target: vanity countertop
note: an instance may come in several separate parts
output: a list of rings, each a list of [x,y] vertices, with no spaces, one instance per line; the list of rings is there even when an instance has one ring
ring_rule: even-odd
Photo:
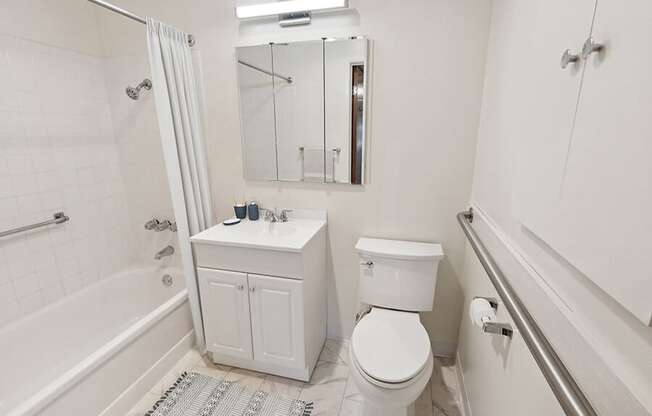
[[[197,244],[207,244],[238,247],[263,249],[281,251],[300,252],[306,245],[327,223],[325,214],[323,215],[308,215],[304,217],[293,214],[288,222],[267,222],[261,219],[256,221],[243,220],[238,224],[227,226],[221,223],[190,237],[191,242]]]

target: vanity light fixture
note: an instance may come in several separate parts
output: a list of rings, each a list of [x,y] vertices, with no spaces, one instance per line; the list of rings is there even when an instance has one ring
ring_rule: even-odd
[[[348,0],[288,0],[250,5],[236,7],[236,16],[240,19],[245,19],[269,16],[279,16],[279,23],[283,26],[288,26],[304,24],[309,24],[311,17],[310,12],[317,11],[344,8],[348,7]]]

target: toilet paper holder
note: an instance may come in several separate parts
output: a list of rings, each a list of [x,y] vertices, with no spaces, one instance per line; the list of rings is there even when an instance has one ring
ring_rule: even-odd
[[[508,323],[504,323],[491,321],[487,321],[482,323],[482,331],[486,333],[502,335],[511,338],[513,334],[512,326]],[[497,310],[498,306],[498,302],[496,298],[486,297],[477,296],[472,299],[483,299],[487,301],[492,308],[492,309]]]

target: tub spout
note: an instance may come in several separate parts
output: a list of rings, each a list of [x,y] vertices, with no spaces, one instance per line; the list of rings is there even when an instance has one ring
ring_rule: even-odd
[[[175,251],[173,247],[169,245],[157,253],[156,254],[154,258],[156,259],[154,260],[160,260],[165,257],[171,256],[173,255]]]

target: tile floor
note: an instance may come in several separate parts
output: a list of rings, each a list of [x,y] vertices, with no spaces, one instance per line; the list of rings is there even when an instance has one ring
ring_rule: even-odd
[[[174,368],[155,385],[126,416],[142,416],[171,384],[185,371],[193,371],[215,377],[236,381],[253,389],[280,393],[291,398],[297,398],[315,403],[315,410],[312,416],[361,416],[361,397],[349,376],[348,359],[348,341],[330,340],[326,342],[310,382],[307,383],[252,371],[213,364],[207,357],[203,357],[195,350],[190,351],[176,364]],[[417,401],[416,406],[416,416],[462,416],[456,401],[458,388],[455,373],[454,363],[448,359],[436,358],[431,381]]]

